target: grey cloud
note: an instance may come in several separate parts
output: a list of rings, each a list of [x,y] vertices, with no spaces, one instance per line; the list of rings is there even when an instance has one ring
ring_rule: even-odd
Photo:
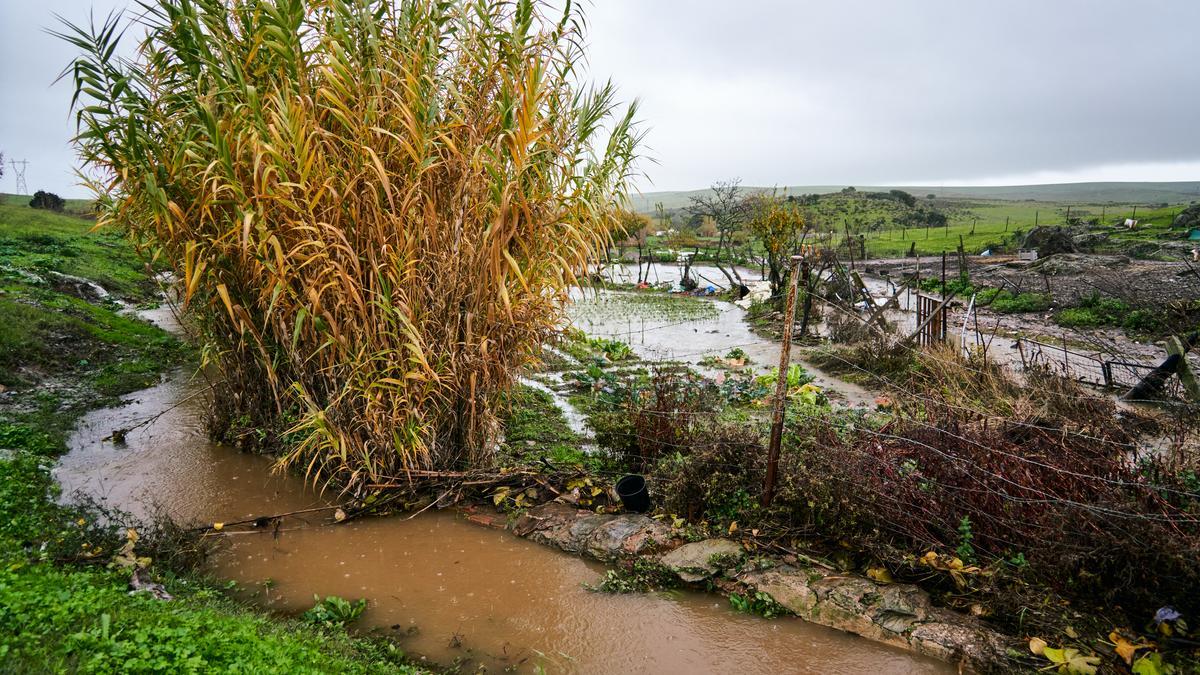
[[[641,97],[651,153],[659,162],[646,167],[657,189],[693,189],[721,177],[740,176],[752,184],[788,184],[962,182],[1049,172],[1087,177],[1105,167],[1180,162],[1180,173],[1200,168],[1200,136],[1194,128],[1200,101],[1200,41],[1193,38],[1200,21],[1200,2],[1156,0],[966,0],[813,2],[682,0],[594,0],[589,8],[592,76],[615,79],[625,97]],[[70,50],[40,30],[55,23],[53,11],[83,21],[94,3],[97,16],[125,3],[117,0],[43,0],[31,3],[2,0],[0,18],[0,147],[9,157],[29,157],[30,186],[81,194],[72,188],[68,86],[49,84],[71,57]],[[5,175],[0,190],[12,190],[12,179]]]

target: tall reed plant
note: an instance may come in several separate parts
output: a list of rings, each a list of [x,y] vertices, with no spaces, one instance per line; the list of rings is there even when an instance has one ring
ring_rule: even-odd
[[[83,173],[101,203],[100,225],[121,227],[174,269],[186,305],[203,330],[225,382],[216,402],[219,420],[239,418],[264,425],[292,418],[293,446],[280,463],[302,466],[313,479],[353,488],[418,469],[456,468],[487,463],[497,437],[496,400],[559,324],[568,289],[604,249],[635,167],[641,135],[635,122],[636,107],[617,104],[612,84],[582,84],[584,17],[576,3],[557,11],[541,0],[144,0],[136,17],[63,28],[59,35],[80,50],[65,74],[73,79]],[[122,35],[139,33],[135,56],[122,57]]]

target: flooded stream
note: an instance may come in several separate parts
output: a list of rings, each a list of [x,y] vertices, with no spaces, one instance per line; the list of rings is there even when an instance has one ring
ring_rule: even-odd
[[[949,666],[792,618],[769,620],[734,612],[722,597],[700,593],[608,595],[586,591],[583,584],[599,582],[604,567],[464,520],[453,512],[428,512],[411,519],[405,516],[367,519],[331,526],[323,523],[325,514],[286,518],[279,533],[226,534],[209,567],[216,577],[238,581],[245,598],[291,615],[311,607],[314,595],[369,599],[368,609],[356,627],[395,635],[407,651],[440,664],[464,663],[470,669],[533,671],[538,665],[548,672],[613,673],[939,673],[952,671]],[[71,449],[55,472],[68,496],[80,490],[108,504],[145,516],[160,508],[182,522],[230,522],[327,504],[300,477],[272,475],[270,460],[209,442],[203,431],[203,384],[179,373],[157,386],[127,397],[127,405],[88,414],[68,442]],[[116,430],[161,413],[154,421],[131,432],[122,446],[100,440]],[[699,337],[704,342],[681,349],[701,348],[717,338]]]

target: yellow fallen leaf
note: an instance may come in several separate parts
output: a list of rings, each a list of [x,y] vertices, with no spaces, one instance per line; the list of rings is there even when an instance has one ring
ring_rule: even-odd
[[[867,577],[875,581],[886,584],[894,583],[894,579],[888,569],[881,567],[875,567],[867,569]]]
[[[734,521],[730,524],[728,531],[731,534],[737,531],[738,527],[737,523],[738,522]]]
[[[1046,641],[1040,638],[1035,637],[1030,639],[1029,644],[1029,648],[1032,653],[1036,655],[1042,655],[1046,647],[1048,646]]]
[[[348,515],[340,508],[335,510],[334,517],[335,521],[338,522],[344,521]]]
[[[1094,675],[1097,671],[1101,659],[1096,656],[1084,656],[1078,649],[1070,648],[1056,648],[1044,647],[1041,655],[1059,667],[1059,672],[1069,675]]]
[[[1123,637],[1116,631],[1112,631],[1109,635],[1109,639],[1114,645],[1114,650],[1128,665],[1132,665],[1133,658],[1139,649],[1150,648],[1149,644],[1143,643],[1135,644]]]
[[[215,531],[219,531],[223,530],[224,524],[223,522],[217,522],[213,524],[212,529]]]

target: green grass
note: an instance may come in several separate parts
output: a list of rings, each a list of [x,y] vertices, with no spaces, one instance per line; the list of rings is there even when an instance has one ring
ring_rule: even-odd
[[[155,291],[155,284],[145,273],[146,263],[129,244],[121,232],[91,232],[95,222],[66,213],[56,213],[27,207],[28,198],[7,196],[0,200],[0,271],[7,267],[25,269],[41,276],[50,270],[92,280],[117,297],[131,301],[144,301]]]
[[[1186,203],[1200,198],[1200,182],[1098,182],[1011,186],[878,186],[856,185],[858,192],[901,189],[919,198],[934,192],[938,197],[990,201],[1010,201],[1035,200],[1045,203]],[[684,208],[688,205],[690,196],[711,192],[705,188],[687,191],[667,191],[647,192],[631,196],[632,207],[639,213],[654,215],[656,204],[661,204],[668,210]],[[838,193],[846,185],[802,185],[780,187],[742,186],[746,192],[785,192],[790,195]]]
[[[948,227],[907,229],[892,227],[866,232],[868,257],[897,257],[906,255],[915,241],[918,254],[935,257],[945,251],[952,254],[958,249],[961,235],[965,251],[973,256],[989,248],[1015,250],[1022,235],[1037,225],[1057,225],[1065,222],[1069,206],[1071,218],[1078,217],[1085,221],[1095,218],[1101,221],[1094,231],[1109,233],[1110,243],[1104,251],[1119,252],[1133,242],[1168,240],[1180,233],[1169,229],[1174,217],[1183,207],[1173,206],[1159,208],[1137,207],[1138,229],[1132,231],[1112,227],[1116,221],[1134,215],[1134,204],[1077,204],[1034,202],[986,202],[951,200],[935,200],[933,205],[948,214]]]
[[[0,386],[10,390],[8,404],[0,408],[0,435],[36,433],[44,438],[46,446],[64,450],[63,441],[78,415],[89,409],[116,402],[116,397],[152,385],[163,371],[186,360],[187,350],[177,339],[154,326],[131,315],[116,299],[138,304],[154,303],[157,290],[132,246],[118,234],[93,234],[91,221],[68,214],[30,209],[21,198],[7,197],[0,204]],[[101,284],[112,294],[106,299],[76,297],[74,285],[57,283],[56,273],[86,278]]]
[[[165,672],[233,672],[314,673],[419,672],[404,664],[404,654],[388,641],[351,638],[342,630],[322,630],[297,621],[272,619],[236,603],[214,588],[196,580],[165,575],[165,584],[175,600],[161,601],[144,594],[128,595],[129,572],[109,565],[62,565],[55,562],[106,546],[113,551],[114,530],[98,524],[97,516],[55,503],[57,492],[44,459],[24,448],[0,460],[0,662],[6,672],[148,673]],[[34,449],[41,447],[37,439],[26,439]],[[9,436],[6,445],[19,440]]]
[[[507,400],[507,412],[503,419],[505,434],[505,452],[510,458],[534,465],[543,457],[552,462],[571,465],[587,462],[587,456],[580,450],[580,439],[569,426],[562,410],[557,406],[549,393],[527,385],[518,385],[509,392]]]

